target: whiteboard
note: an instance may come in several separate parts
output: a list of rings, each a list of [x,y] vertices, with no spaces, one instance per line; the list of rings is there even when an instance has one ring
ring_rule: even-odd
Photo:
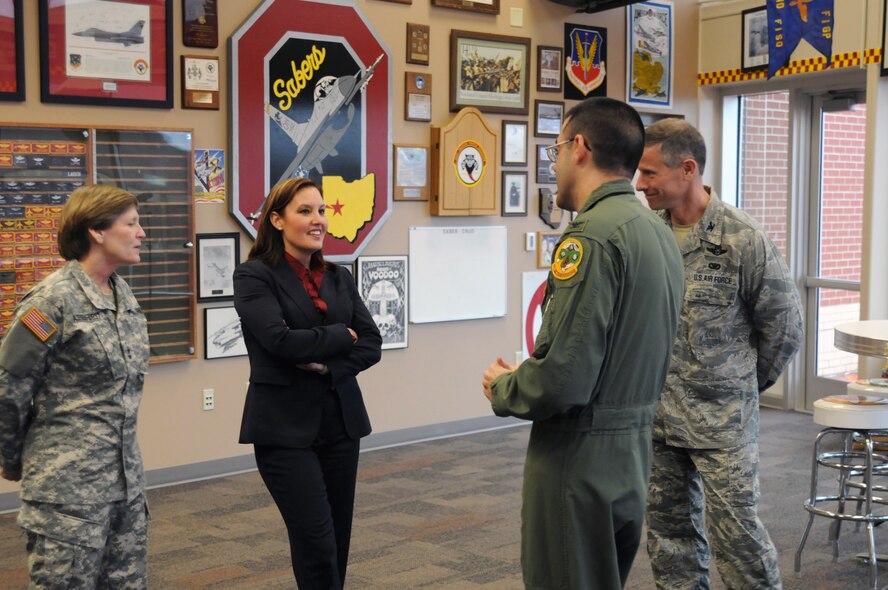
[[[503,226],[484,226],[480,227],[411,227],[409,231],[409,279],[410,285],[409,320],[414,323],[424,323],[506,316],[507,227]]]

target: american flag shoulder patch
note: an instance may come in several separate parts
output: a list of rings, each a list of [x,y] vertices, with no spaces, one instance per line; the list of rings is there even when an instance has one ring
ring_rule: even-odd
[[[21,319],[22,323],[27,327],[43,342],[44,342],[57,331],[57,327],[51,322],[36,308],[31,308]]]

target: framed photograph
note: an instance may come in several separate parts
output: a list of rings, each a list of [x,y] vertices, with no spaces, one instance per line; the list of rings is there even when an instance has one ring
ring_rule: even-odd
[[[476,107],[483,112],[503,113],[523,115],[528,114],[529,94],[528,80],[531,42],[529,38],[498,35],[456,30],[451,30],[450,111],[457,111],[466,106]]]
[[[564,110],[564,102],[560,101],[550,101],[534,100],[535,137],[557,137],[560,133]]]
[[[548,157],[546,151],[547,145],[536,145],[536,184],[556,184],[556,177],[554,169],[554,164]]]
[[[383,339],[382,349],[406,348],[408,344],[407,333],[408,287],[408,258],[405,254],[398,256],[363,256],[357,258],[357,280],[358,290],[365,304],[378,327]]]
[[[627,9],[627,103],[638,108],[672,108],[673,83],[673,3],[669,0],[653,0],[631,4]]]
[[[558,47],[539,45],[538,50],[537,90],[544,91],[560,92],[562,89],[562,74],[564,66],[563,49]]]
[[[233,300],[233,273],[236,265],[240,262],[239,245],[239,234],[237,232],[225,233],[199,234],[196,237],[197,271],[197,302]]]
[[[500,0],[432,0],[432,5],[436,6],[497,15],[500,13]]]
[[[429,55],[430,25],[407,23],[407,49],[406,62],[412,64],[429,65]]]
[[[432,74],[413,72],[405,72],[405,120],[412,121],[431,121],[432,81]]]
[[[91,0],[39,0],[40,27],[41,101],[49,103],[64,103],[118,106],[172,108],[173,69],[172,56],[172,0],[135,0],[129,1]]]
[[[23,19],[22,8],[22,0],[0,0],[0,39],[4,40],[2,44],[4,49],[0,54],[0,100],[11,101],[25,101],[24,72]]]
[[[527,200],[528,188],[528,172],[520,172],[502,171],[502,199],[501,216],[526,216],[528,212]]]
[[[502,165],[507,166],[527,166],[527,134],[528,124],[524,121],[502,120]]]
[[[241,322],[233,306],[214,308],[204,308],[204,326],[205,330],[204,353],[204,359],[212,359],[238,357],[247,355],[247,350],[244,341]]]
[[[429,146],[410,144],[394,144],[393,149],[394,167],[393,165],[394,187],[393,199],[397,201],[427,201],[429,192]]]
[[[219,58],[215,56],[197,56],[181,55],[181,76],[182,108],[219,110],[220,79],[219,72]]]
[[[765,7],[743,10],[741,14],[742,48],[741,71],[748,72],[762,70],[767,70],[769,58],[767,9]]]
[[[552,261],[556,245],[562,234],[559,232],[537,232],[537,268],[548,268],[552,265]]]

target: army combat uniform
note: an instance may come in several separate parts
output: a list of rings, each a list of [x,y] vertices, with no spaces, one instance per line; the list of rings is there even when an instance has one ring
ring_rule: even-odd
[[[759,393],[774,383],[802,343],[804,329],[799,296],[780,253],[758,224],[744,212],[721,202],[712,191],[704,214],[681,246],[686,278],[686,292],[671,364],[654,423],[654,453],[648,501],[648,548],[658,588],[708,590],[711,543],[722,580],[729,589],[781,588],[776,550],[756,512],[759,495],[758,462]],[[669,222],[667,211],[659,213]]]
[[[527,589],[617,590],[623,587],[640,541],[650,460],[651,421],[666,373],[681,303],[684,283],[679,250],[667,227],[637,200],[629,181],[612,181],[595,190],[559,240],[547,284],[542,323],[531,359],[491,382],[493,412],[501,416],[514,416],[533,421],[525,465],[522,516],[522,566]]]
[[[19,525],[27,531],[31,589],[82,588],[140,589],[146,587],[147,523],[142,460],[136,437],[136,420],[148,359],[147,322],[128,285],[117,274],[111,276],[114,295],[104,295],[75,260],[70,262],[32,289],[17,306],[15,318],[0,346],[0,463],[5,471],[22,473]]]

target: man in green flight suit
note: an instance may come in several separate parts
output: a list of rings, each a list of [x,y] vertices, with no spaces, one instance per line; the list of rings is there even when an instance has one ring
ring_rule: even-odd
[[[525,465],[522,516],[522,564],[525,586],[530,589],[620,589],[624,585],[640,541],[650,465],[652,419],[666,374],[683,297],[684,283],[681,255],[668,229],[636,197],[630,182],[644,149],[644,129],[638,113],[623,102],[595,97],[579,103],[568,112],[557,142],[547,150],[556,170],[559,207],[579,213],[558,242],[548,279],[541,326],[531,358],[515,367],[498,358],[483,374],[484,392],[497,415],[533,420]]]

